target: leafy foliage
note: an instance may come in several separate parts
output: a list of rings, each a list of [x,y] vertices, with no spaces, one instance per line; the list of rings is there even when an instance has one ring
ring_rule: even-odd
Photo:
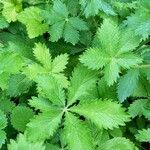
[[[149,44],[150,40],[150,0],[0,0],[0,150],[7,150],[75,150],[128,150],[149,149],[150,136],[150,128],[149,124],[150,116],[150,48]]]
[[[121,67],[125,69],[128,69],[142,62],[141,58],[132,53],[132,50],[138,46],[138,37],[134,36],[130,37],[132,34],[132,32],[119,29],[119,27],[114,23],[106,19],[107,20],[104,20],[103,24],[100,29],[98,29],[94,44],[95,45],[93,48],[89,48],[80,58],[80,61],[84,64],[90,68],[95,69],[99,69],[104,67],[105,79],[110,87],[115,81],[116,82],[120,72],[121,72]],[[131,41],[128,41],[128,40],[129,36]]]
[[[138,132],[140,133],[136,134],[136,137],[139,141],[144,142],[150,142],[150,129],[149,128],[147,129],[139,130]]]

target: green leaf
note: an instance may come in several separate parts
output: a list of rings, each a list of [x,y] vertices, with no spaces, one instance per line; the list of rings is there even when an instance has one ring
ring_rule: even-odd
[[[6,134],[4,131],[0,130],[0,149],[2,145],[5,144]]]
[[[19,54],[12,52],[14,51],[6,51],[2,52],[1,50],[0,55],[0,73],[4,72],[9,74],[13,74],[18,73],[21,68],[22,68],[23,64],[23,60],[20,55],[17,55]]]
[[[12,76],[11,75],[9,82],[8,87],[7,91],[8,89],[8,93],[11,97],[15,97],[27,92],[28,92],[28,91],[32,84],[32,82],[25,77],[27,76],[20,74],[16,74]]]
[[[86,17],[94,16],[98,14],[100,10],[103,11],[108,15],[116,15],[116,14],[113,9],[112,7],[109,3],[108,4],[106,0],[97,0],[91,1],[93,0],[86,0],[88,1],[84,0],[80,0],[80,4],[81,4],[83,10]]]
[[[68,62],[68,54],[63,54],[59,55],[52,60],[51,55],[49,52],[49,50],[46,46],[45,44],[37,43],[39,44],[35,44],[35,47],[33,52],[36,59],[39,63],[36,63],[34,62],[28,65],[24,70],[24,74],[30,79],[35,81],[36,77],[39,75],[50,75],[54,77],[63,87],[67,88],[69,83],[67,79],[63,73],[64,69],[65,69]]]
[[[59,0],[55,0],[54,3],[53,7],[50,13],[48,11],[44,11],[43,13],[43,17],[45,18],[47,22],[50,26],[49,30],[50,36],[50,40],[53,42],[57,41],[61,38],[65,38],[63,39],[67,42],[73,43],[71,44],[75,45],[79,40],[79,31],[83,31],[88,30],[87,23],[80,18],[78,17],[73,17],[69,15],[69,12],[67,6]]]
[[[12,140],[11,140],[9,145],[8,143],[8,150],[21,150],[19,149],[26,150],[45,150],[45,146],[42,145],[44,144],[40,142],[36,143],[31,143],[31,142],[27,140],[26,136],[22,134],[18,134],[20,135],[18,136],[16,141]]]
[[[123,137],[117,137],[112,139],[111,139],[107,141],[98,148],[98,150],[113,150],[111,149],[120,150],[137,150],[137,149],[133,143],[129,140]]]
[[[133,118],[137,116],[142,116],[143,115],[148,119],[150,120],[150,100],[148,99],[137,99],[139,100],[135,100],[132,104],[131,103],[128,109],[129,111],[129,113]]]
[[[45,23],[43,23],[43,19],[44,20],[41,16],[41,9],[37,8],[39,7],[32,7],[34,6],[27,8],[19,14],[17,18],[18,18],[19,21],[25,25],[26,25],[29,38],[33,38],[38,37],[38,36],[43,34],[44,33],[48,30],[48,25]]]
[[[80,100],[81,97],[84,96],[88,95],[88,91],[92,89],[95,85],[98,78],[97,74],[99,74],[95,71],[93,71],[81,65],[79,65],[74,69],[70,83],[70,86],[68,90],[68,105],[70,105],[76,101],[76,100]]]
[[[11,0],[4,1],[2,0],[0,1],[3,5],[3,9],[2,13],[3,15],[10,24],[11,21],[14,22],[17,20],[17,17],[19,13],[22,9],[22,0],[17,0],[13,1]]]
[[[59,126],[59,125],[61,122],[62,115],[62,111],[57,108],[53,107],[54,108],[50,109],[43,113],[38,114],[40,115],[35,116],[35,118],[30,121],[31,122],[27,124],[27,137],[32,141],[45,141],[43,140],[47,139],[54,134]]]
[[[125,112],[124,108],[121,107],[121,105],[116,103],[109,100],[103,100],[103,102],[100,98],[100,100],[95,100],[87,102],[88,103],[81,104],[75,107],[71,108],[71,111],[78,113],[81,115],[82,115],[99,127],[100,129],[102,128],[109,129],[118,128],[120,124],[121,126],[125,125],[125,122],[129,121],[129,115],[126,113]]]
[[[24,132],[26,128],[27,123],[29,123],[30,119],[33,118],[34,114],[32,110],[30,108],[23,106],[18,106],[14,108],[11,115],[11,123],[14,128],[19,131]]]
[[[30,106],[35,108],[37,110],[41,110],[39,111],[43,112],[47,111],[52,108],[52,104],[51,103],[48,99],[44,99],[43,97],[31,97],[33,98],[29,100],[29,104]]]
[[[42,76],[38,76],[36,80],[37,84],[38,84],[39,92],[42,96],[49,99],[52,103],[56,105],[60,105],[64,106],[65,104],[65,94],[63,89],[59,83],[51,76],[45,75],[40,75]]]
[[[109,86],[114,84],[119,76],[119,72],[120,73],[122,68],[124,69],[128,69],[142,62],[142,58],[132,52],[131,51],[138,46],[139,38],[135,36],[129,36],[134,33],[131,32],[133,31],[122,29],[116,25],[117,24],[107,19],[105,19],[101,27],[98,31],[95,39],[94,42],[93,48],[88,48],[86,52],[82,55],[81,54],[80,60],[84,65],[92,69],[103,69],[104,67],[104,76],[106,81]],[[128,42],[128,38],[130,38],[130,42]],[[125,31],[127,32],[125,35]],[[126,46],[126,47],[123,46],[127,45]]]
[[[47,48],[45,44],[40,43],[36,43],[34,49],[33,47],[33,52],[36,59],[42,64],[43,64],[43,66],[47,69],[51,69],[51,60],[52,62],[51,58],[52,60],[51,55],[49,52],[49,49]]]
[[[10,25],[8,23],[2,15],[0,15],[0,29],[3,29],[8,27]]]
[[[133,94],[134,91],[137,85],[137,84],[139,77],[139,70],[137,69],[131,69],[133,70],[129,70],[119,81],[117,91],[120,102],[122,102],[128,97]]]
[[[140,130],[138,130],[138,134],[135,135],[137,140],[141,142],[150,142],[150,128],[146,129]]]
[[[83,122],[82,122],[76,117],[72,114],[71,113],[67,113],[65,116],[65,128],[64,135],[69,148],[69,149],[74,150],[78,149],[81,150],[92,150],[94,149],[92,141],[92,139],[90,131]]]
[[[66,54],[60,54],[62,55],[57,55],[59,56],[55,57],[52,63],[52,72],[54,73],[58,73],[63,72],[66,67],[66,66],[68,62],[68,55]]]
[[[150,4],[148,0],[147,3],[148,4],[143,4],[147,2],[146,1],[140,1],[140,7],[138,7],[138,9],[134,12],[136,13],[130,14],[132,15],[127,17],[127,21],[124,22],[128,25],[128,26],[131,30],[132,29],[135,33],[136,34],[141,36],[141,39],[145,39],[149,37],[148,36],[150,35],[150,27],[149,29],[150,25]]]
[[[5,115],[0,109],[0,149],[1,147],[5,142],[6,137],[6,133],[1,129],[4,129],[5,128],[7,124],[7,120]]]
[[[11,101],[9,101],[11,100],[6,97],[2,97],[1,95],[0,102],[0,111],[1,109],[4,113],[8,114],[6,113],[10,113],[15,106],[15,103]]]

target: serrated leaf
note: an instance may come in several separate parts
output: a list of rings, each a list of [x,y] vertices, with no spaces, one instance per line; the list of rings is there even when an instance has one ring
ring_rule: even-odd
[[[101,129],[101,128],[110,129],[116,128],[120,125],[125,125],[125,122],[129,121],[129,115],[126,113],[125,112],[124,108],[121,107],[121,105],[116,103],[109,100],[103,100],[103,102],[100,98],[100,100],[96,100],[90,101],[86,103],[79,105],[75,107],[71,108],[71,111],[78,113],[81,115],[82,115],[92,122]]]
[[[9,0],[5,1],[0,1],[2,4],[3,2],[4,7],[3,5],[3,9],[2,13],[3,15],[10,24],[11,21],[15,22],[17,19],[17,17],[19,13],[22,9],[22,0],[17,0],[15,1]]]
[[[38,84],[39,92],[42,96],[49,99],[53,104],[58,105],[64,106],[65,104],[65,94],[63,89],[61,85],[51,76],[45,75],[40,75],[42,76],[38,76],[36,80],[37,84]]]
[[[57,55],[59,56],[55,57],[52,63],[52,72],[54,73],[58,73],[63,72],[66,67],[66,66],[68,62],[68,55],[66,54],[60,54],[62,55]]]
[[[129,70],[119,81],[117,91],[120,102],[122,102],[128,97],[132,94],[133,94],[134,91],[137,85],[137,84],[139,77],[139,70],[137,69],[131,69],[133,70]]]
[[[79,65],[74,69],[70,83],[70,86],[68,90],[68,105],[70,105],[76,101],[77,100],[81,100],[79,99],[83,96],[85,96],[89,93],[87,92],[92,89],[96,83],[96,82],[98,78],[97,74],[98,75],[96,71],[93,71],[81,65]]]
[[[16,141],[12,140],[11,140],[9,145],[8,143],[8,150],[21,150],[19,149],[28,150],[45,150],[45,145],[44,147],[42,142],[34,143],[31,142],[27,140],[26,136],[22,134],[19,134]]]
[[[40,110],[42,112],[47,111],[52,108],[52,104],[51,103],[48,99],[44,99],[43,97],[31,97],[33,98],[29,100],[29,104],[30,106],[35,108],[36,110]]]
[[[51,58],[52,60],[51,55],[49,52],[49,49],[47,48],[45,44],[40,43],[36,43],[34,49],[33,47],[33,52],[36,59],[42,64],[43,64],[43,66],[47,69],[51,69],[51,60],[52,62]]]
[[[29,123],[30,119],[33,118],[34,114],[32,110],[30,108],[23,106],[18,106],[14,108],[11,115],[11,123],[14,128],[19,131],[24,132],[26,128],[27,123]]]
[[[39,7],[32,7],[34,6],[27,8],[19,14],[17,18],[18,18],[19,21],[25,25],[26,25],[29,37],[30,38],[34,38],[39,36],[40,35],[41,35],[48,30],[48,25],[45,23],[43,23],[43,19],[44,20],[41,16],[41,9],[37,8]]]
[[[3,143],[4,145],[6,137],[6,133],[1,129],[4,129],[5,128],[7,124],[7,120],[5,115],[0,109],[0,149]]]
[[[102,69],[104,66],[104,76],[109,86],[113,85],[117,80],[121,71],[122,67],[124,69],[128,69],[142,62],[142,58],[132,52],[131,52],[134,48],[138,46],[139,38],[135,36],[130,36],[130,34],[134,34],[130,30],[122,29],[121,28],[117,26],[117,24],[107,19],[105,19],[101,27],[98,31],[95,39],[94,42],[93,48],[89,48],[80,58],[81,63],[82,63],[86,66],[93,69]],[[123,36],[126,30],[127,33],[125,37]],[[127,37],[131,39],[129,43]],[[126,43],[126,47],[124,47],[124,43],[125,45]]]
[[[137,99],[139,100],[135,100],[132,104],[131,103],[128,109],[129,111],[129,113],[133,118],[137,116],[142,116],[143,115],[148,119],[150,120],[150,100],[148,99]]]
[[[64,134],[66,141],[68,144],[69,149],[74,150],[78,149],[83,150],[92,150],[94,149],[92,141],[92,137],[90,131],[83,122],[79,121],[77,117],[76,117],[72,114],[71,113],[67,113],[65,116],[65,129]]]
[[[135,135],[137,140],[141,142],[150,142],[150,128],[146,129],[140,130],[138,130],[138,134]]]
[[[0,149],[2,145],[5,144],[6,134],[4,131],[0,130]]]
[[[12,96],[10,97],[15,97],[27,92],[28,92],[28,91],[32,84],[32,82],[26,78],[26,76],[21,74],[17,74],[12,76],[11,75],[9,82],[7,92],[8,90],[8,95]]]
[[[145,39],[148,38],[149,34],[150,35],[150,10],[149,12],[150,8],[150,4],[148,1],[147,4],[143,4],[147,2],[146,1],[140,1],[141,4],[138,4],[141,6],[134,12],[136,13],[130,14],[132,15],[127,17],[127,21],[124,22],[128,25],[128,27],[132,29],[135,33],[136,34],[141,36],[141,39]]]
[[[38,43],[33,50],[34,50],[34,54],[36,59],[37,59],[39,63],[32,62],[32,64],[29,64],[23,71],[26,76],[32,80],[36,81],[35,80],[38,75],[50,75],[54,77],[63,87],[67,88],[69,83],[68,82],[67,78],[64,74],[63,72],[66,67],[66,66],[68,62],[68,54],[63,54],[59,55],[52,60],[51,55],[49,52],[49,50],[46,46],[45,44]]]
[[[107,141],[98,148],[98,150],[113,150],[111,149],[120,150],[137,150],[137,149],[133,143],[129,140],[123,137],[117,137],[112,139],[111,139]]]
[[[86,0],[88,1],[84,0],[80,0],[80,3],[84,12],[85,16],[88,17],[97,15],[100,10],[103,11],[108,15],[116,15],[116,14],[113,9],[111,5],[104,0]]]
[[[58,127],[61,122],[62,115],[62,111],[57,109],[58,108],[52,107],[54,108],[50,109],[43,113],[38,114],[40,115],[35,116],[35,118],[30,121],[31,122],[27,124],[27,134],[28,138],[32,141],[45,141],[43,140],[50,138],[48,137],[53,136],[54,132],[56,131]]]
[[[78,17],[73,17],[69,15],[69,12],[67,6],[59,0],[55,0],[54,3],[53,7],[50,13],[48,11],[44,11],[43,14],[43,16],[46,20],[48,24],[50,24],[49,32],[50,34],[50,40],[53,42],[57,41],[61,38],[65,38],[63,39],[67,42],[73,43],[71,44],[75,45],[79,40],[79,31],[83,31],[88,30],[88,28],[87,23],[80,18]]]

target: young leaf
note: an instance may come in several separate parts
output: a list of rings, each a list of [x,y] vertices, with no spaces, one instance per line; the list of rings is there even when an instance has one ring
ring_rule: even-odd
[[[62,111],[57,109],[58,108],[53,107],[53,109],[50,109],[43,113],[41,113],[35,117],[35,118],[31,120],[31,122],[27,124],[27,137],[32,141],[45,141],[43,140],[50,138],[48,137],[53,136],[54,132],[56,131],[58,127],[61,122],[62,115]]]
[[[64,74],[63,73],[64,69],[65,69],[68,62],[68,54],[63,54],[59,55],[52,60],[51,55],[49,52],[49,50],[46,46],[45,44],[37,43],[39,44],[35,44],[35,47],[33,52],[36,59],[39,63],[33,63],[28,65],[27,68],[24,69],[24,74],[29,78],[33,80],[35,80],[37,76],[43,74],[48,75],[52,75],[63,87],[67,88],[68,86],[68,81]]]
[[[140,100],[136,100],[131,104],[130,105],[128,109],[129,109],[129,113],[133,118],[137,116],[142,116],[143,115],[148,119],[150,120],[150,100],[148,99],[138,99]]]
[[[0,1],[3,5],[3,9],[2,13],[3,15],[10,24],[11,21],[15,22],[17,19],[17,17],[19,13],[22,9],[22,0],[14,0],[16,1],[8,0],[5,1],[3,0]]]
[[[77,100],[79,100],[82,96],[86,96],[88,93],[88,91],[92,89],[95,85],[98,78],[97,73],[98,75],[97,71],[93,71],[81,65],[78,65],[74,70],[72,75],[70,86],[68,90],[68,105],[72,104],[73,103]]]
[[[65,94],[63,89],[52,76],[44,75],[40,75],[42,76],[38,76],[36,80],[37,84],[38,84],[39,92],[42,96],[49,99],[52,103],[56,105],[60,105],[64,106],[65,104]]]
[[[32,7],[34,6],[27,8],[19,14],[17,18],[18,18],[19,21],[25,25],[26,25],[28,34],[29,36],[29,38],[33,38],[38,37],[38,36],[43,34],[44,33],[48,30],[48,25],[45,23],[43,23],[44,19],[41,16],[41,9],[37,8],[39,7]]]
[[[64,134],[66,141],[68,144],[69,149],[74,150],[78,149],[81,150],[93,150],[94,148],[92,142],[92,137],[90,131],[83,122],[82,122],[76,117],[72,114],[70,113],[66,113],[65,118],[65,129]]]
[[[135,135],[137,140],[143,142],[150,142],[150,128],[147,129],[139,130],[138,129],[138,134]]]
[[[82,115],[99,127],[101,130],[101,128],[110,129],[116,128],[120,125],[125,125],[125,122],[130,121],[129,116],[126,112],[125,114],[124,108],[121,107],[121,105],[116,103],[109,100],[103,100],[103,102],[100,98],[100,100],[95,100],[87,102],[88,103],[81,104],[72,108],[71,107],[71,111],[78,113],[81,115]]]
[[[12,140],[11,140],[9,145],[8,143],[8,150],[21,150],[19,149],[26,150],[45,150],[45,146],[42,145],[44,144],[40,142],[36,143],[33,143],[27,140],[26,136],[22,134],[18,134],[20,135],[18,136],[16,141]]]

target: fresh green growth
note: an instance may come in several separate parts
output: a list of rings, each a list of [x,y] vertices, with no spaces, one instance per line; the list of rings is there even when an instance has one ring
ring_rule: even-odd
[[[150,0],[0,0],[0,150],[148,150],[150,146],[150,59]]]

